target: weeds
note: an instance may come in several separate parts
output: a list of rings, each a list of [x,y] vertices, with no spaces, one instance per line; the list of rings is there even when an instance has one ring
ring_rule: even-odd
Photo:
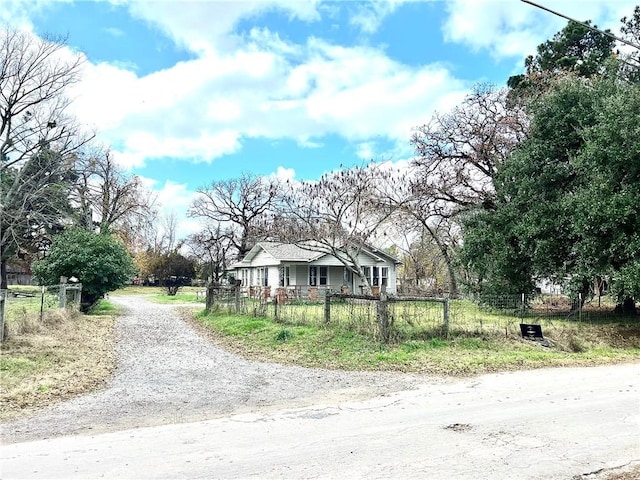
[[[85,316],[73,309],[53,309],[45,311],[41,320],[38,303],[35,307],[26,303],[12,311],[6,322],[7,337],[2,346],[2,356],[0,360],[0,419],[8,419],[27,412],[34,408],[52,403],[92,389],[109,377],[115,364],[113,355],[114,315],[97,315]],[[112,306],[102,304],[97,311],[113,311]]]
[[[283,329],[279,331],[275,339],[279,342],[284,342],[291,338],[292,337],[292,333],[287,329]]]

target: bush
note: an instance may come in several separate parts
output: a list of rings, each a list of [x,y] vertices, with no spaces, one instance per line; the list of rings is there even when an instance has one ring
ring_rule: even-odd
[[[66,230],[53,238],[51,247],[46,257],[34,264],[33,271],[39,282],[44,285],[58,284],[61,275],[68,278],[75,277],[82,283],[81,309],[85,312],[89,311],[93,306],[105,293],[116,290],[128,284],[135,273],[135,269],[131,258],[122,243],[114,237],[108,234],[98,234],[77,228]]]

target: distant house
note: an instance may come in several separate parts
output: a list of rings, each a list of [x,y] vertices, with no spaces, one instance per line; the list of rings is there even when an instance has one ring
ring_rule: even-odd
[[[313,298],[323,294],[328,288],[335,292],[366,293],[378,294],[382,286],[386,286],[386,291],[391,294],[396,294],[396,267],[401,263],[391,256],[374,248],[363,248],[358,259],[363,276],[369,279],[371,287],[370,293],[367,283],[361,276],[355,275],[337,258],[330,254],[309,250],[293,244],[270,242],[259,242],[248,252],[244,258],[231,267],[235,279],[250,296],[262,295],[268,297],[275,296],[278,289],[289,297],[306,297]]]
[[[7,281],[8,285],[31,285],[34,281],[30,268],[30,264],[28,262],[21,260],[10,260],[7,264]]]

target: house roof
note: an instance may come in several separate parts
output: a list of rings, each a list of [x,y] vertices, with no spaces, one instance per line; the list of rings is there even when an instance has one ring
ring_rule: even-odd
[[[275,260],[289,262],[311,262],[329,254],[328,253],[315,251],[303,248],[295,244],[269,241],[263,241],[257,243],[245,256],[241,261],[233,265],[232,268],[239,267],[252,261],[258,253],[263,250],[274,258]],[[374,248],[366,247],[363,250],[379,260],[385,259],[396,264],[402,263],[395,258],[384,252]]]
[[[256,244],[237,265],[251,262],[256,255],[262,250],[266,252],[275,259],[281,261],[299,261],[310,262],[325,255],[325,253],[304,249],[294,244],[276,242],[264,241]]]
[[[275,258],[282,261],[312,261],[325,255],[324,253],[302,248],[297,245],[293,244],[274,242],[260,242],[259,244],[264,250]]]

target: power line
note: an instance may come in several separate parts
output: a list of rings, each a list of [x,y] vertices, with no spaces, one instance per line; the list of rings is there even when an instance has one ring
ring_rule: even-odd
[[[543,6],[535,3],[529,0],[520,0],[523,2],[546,11],[553,14],[574,22],[579,24],[593,31],[595,31],[610,37],[618,41],[628,45],[640,51],[640,45],[635,44],[622,38],[616,36],[609,32],[601,30],[584,22],[579,21],[572,18],[568,16]]]

